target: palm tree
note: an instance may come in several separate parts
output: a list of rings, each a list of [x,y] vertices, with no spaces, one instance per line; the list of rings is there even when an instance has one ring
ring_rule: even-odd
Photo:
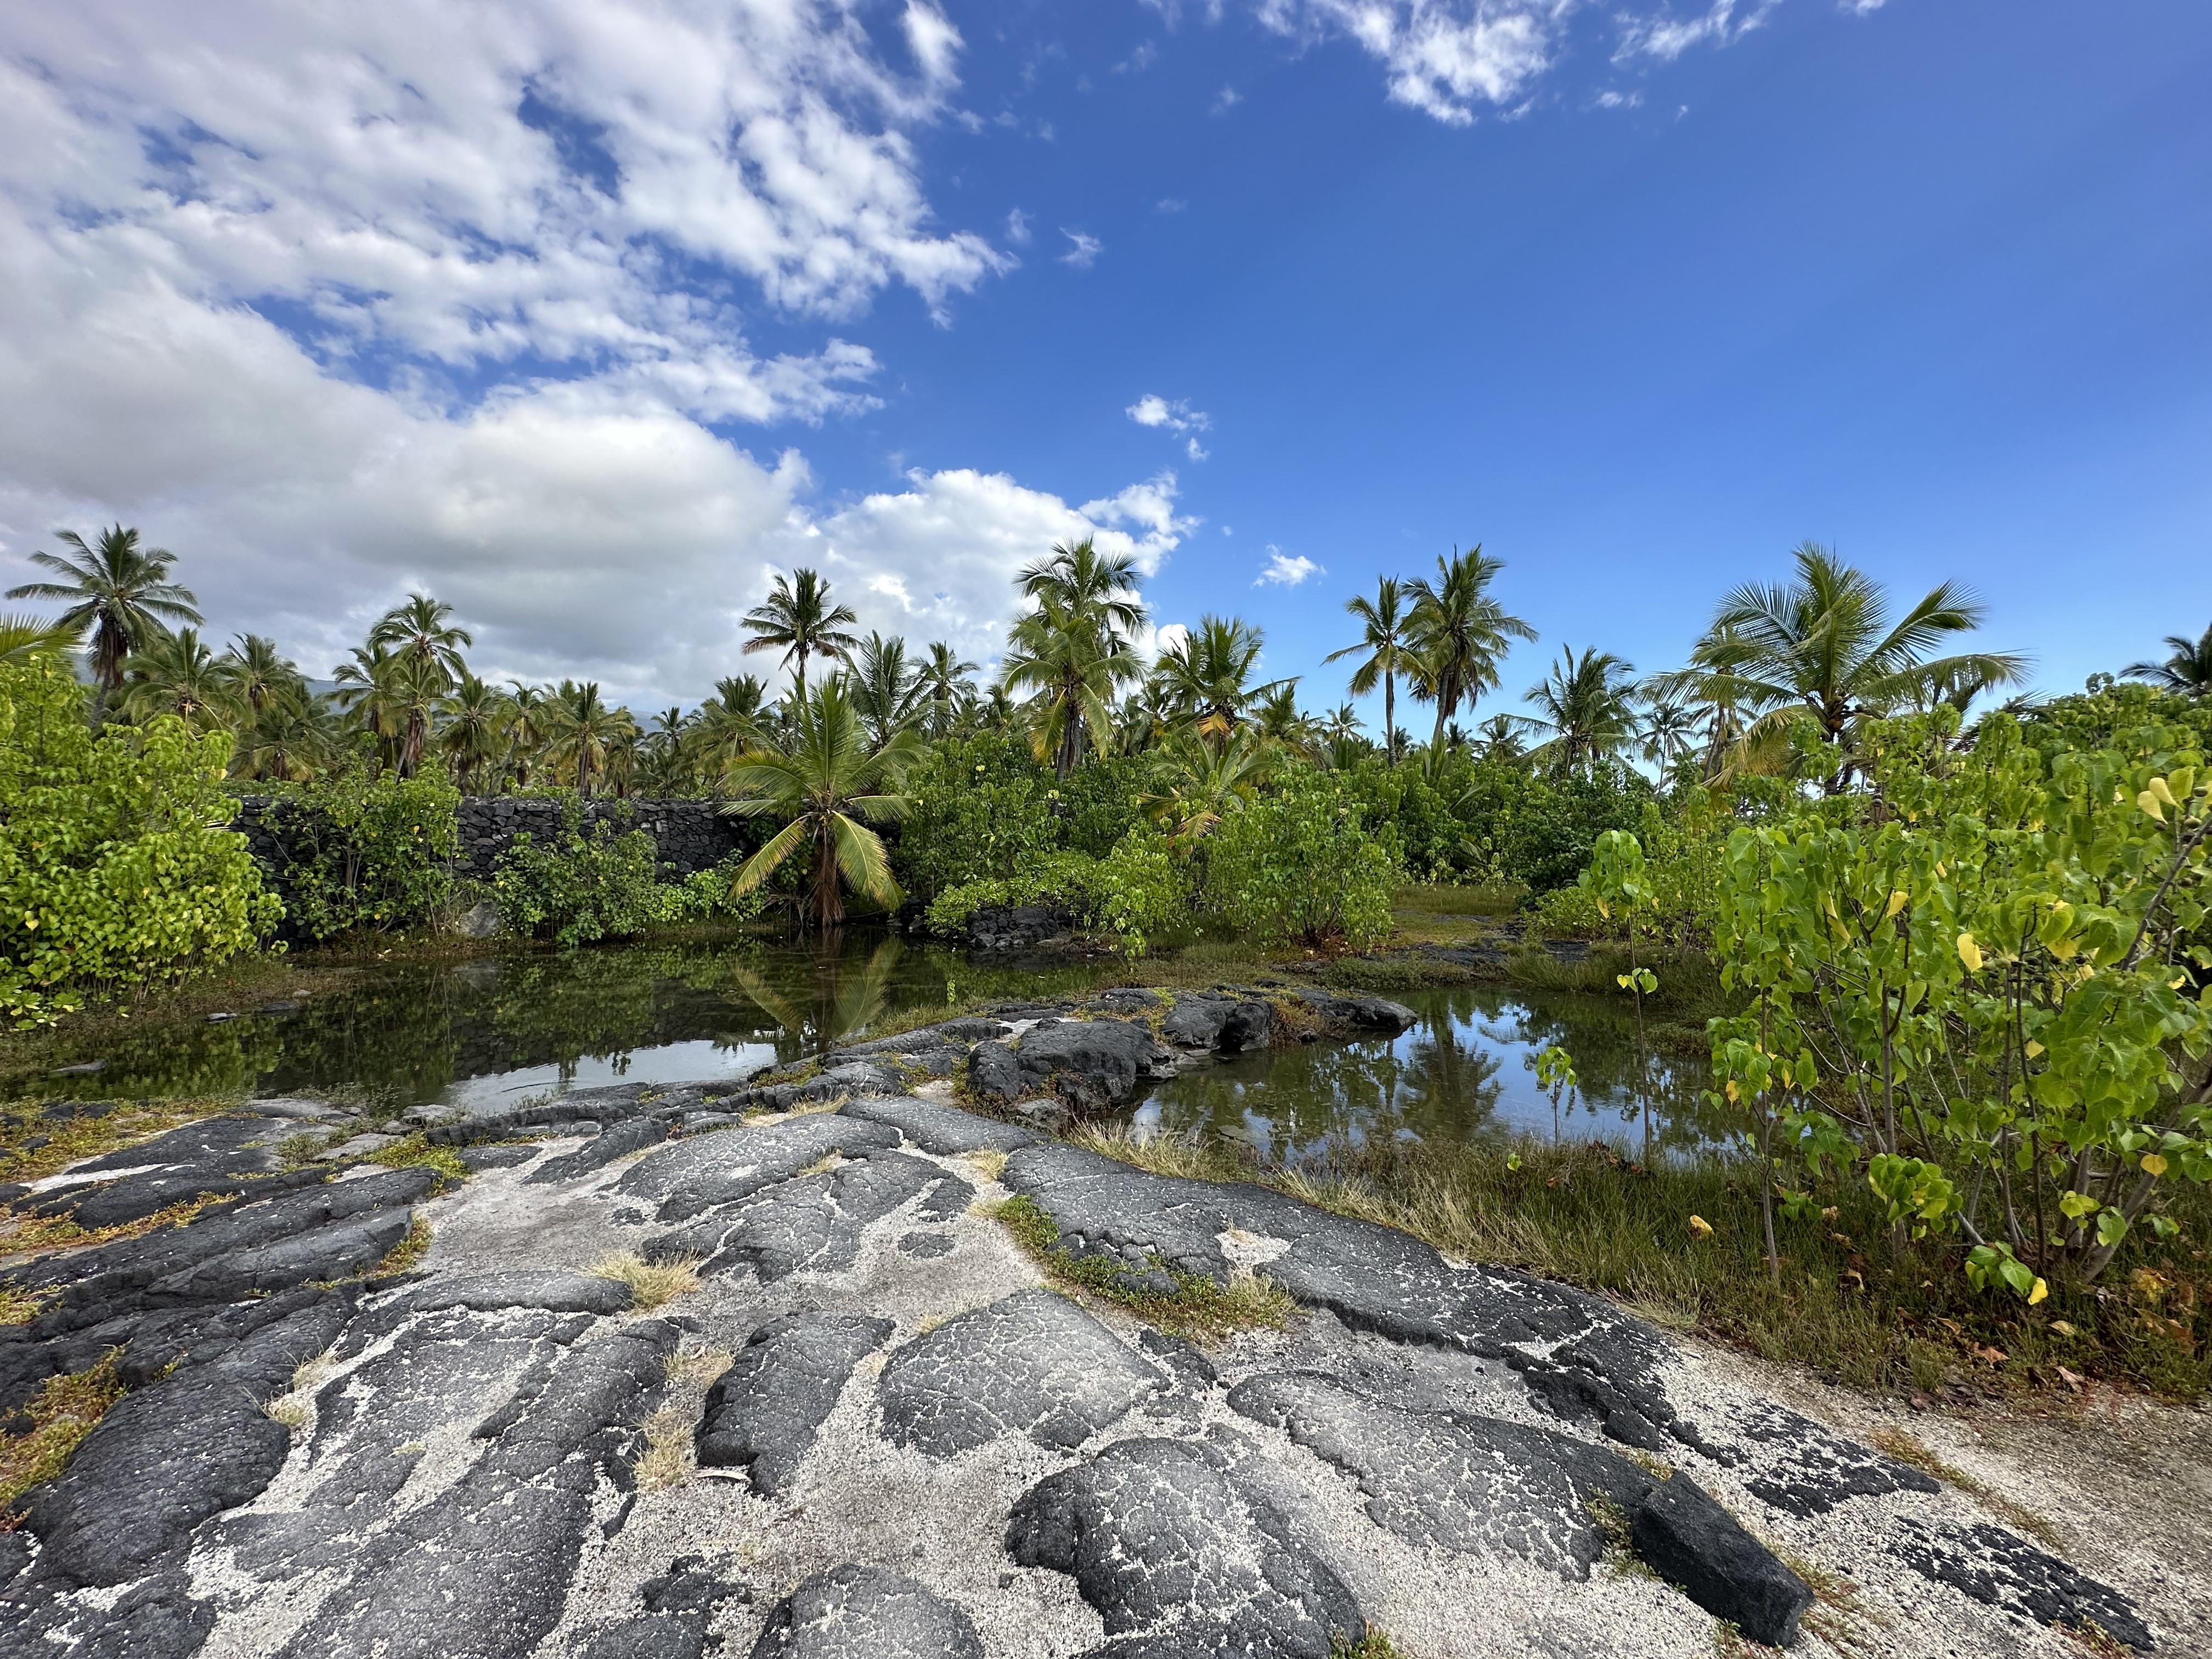
[[[1126,639],[1133,639],[1146,626],[1146,611],[1137,597],[1138,577],[1133,556],[1098,554],[1090,537],[1071,547],[1055,543],[1048,557],[1026,567],[1016,578],[1024,597],[1036,600],[1054,599],[1071,611]]]
[[[1416,696],[1437,706],[1431,753],[1443,752],[1445,726],[1464,701],[1473,703],[1482,692],[1498,689],[1499,661],[1515,639],[1534,642],[1537,634],[1527,623],[1507,613],[1486,589],[1504,564],[1485,555],[1479,544],[1463,555],[1455,550],[1449,561],[1439,555],[1436,583],[1418,578],[1406,586],[1413,600],[1406,630],[1419,665],[1414,681]]]
[[[1297,754],[1309,756],[1319,742],[1316,722],[1298,710],[1296,702],[1297,677],[1272,684],[1255,696],[1251,703],[1252,725],[1261,738]]]
[[[849,657],[849,691],[872,744],[880,748],[895,731],[915,724],[926,700],[915,668],[908,662],[904,638],[896,636],[887,639],[873,630],[856,645]]]
[[[1221,618],[1210,614],[1202,616],[1199,626],[1160,653],[1153,671],[1165,702],[1179,722],[1193,728],[1210,742],[1222,740],[1244,720],[1256,698],[1275,690],[1273,685],[1255,688],[1249,684],[1265,643],[1262,631],[1237,618]]]
[[[1396,577],[1379,577],[1374,599],[1358,595],[1346,601],[1345,610],[1363,624],[1361,641],[1324,657],[1325,663],[1363,653],[1367,654],[1353,671],[1347,690],[1355,696],[1371,695],[1379,677],[1384,692],[1387,760],[1395,765],[1399,757],[1395,742],[1395,686],[1398,675],[1417,675],[1419,663],[1409,642],[1407,589]]]
[[[1477,726],[1476,734],[1481,741],[1481,759],[1510,765],[1517,765],[1525,757],[1525,746],[1521,738],[1518,717],[1501,712],[1489,717]]]
[[[784,826],[742,866],[732,887],[732,897],[752,891],[801,848],[811,850],[811,883],[804,915],[823,928],[835,928],[843,921],[845,887],[886,909],[896,906],[901,896],[883,842],[867,824],[898,820],[908,811],[908,799],[897,793],[906,770],[921,754],[921,741],[912,728],[898,728],[883,745],[869,744],[846,686],[835,676],[793,706],[793,739],[784,747],[745,756],[730,765],[726,777],[737,797],[721,809],[732,814],[782,819]]]
[[[716,694],[703,703],[690,725],[688,744],[693,765],[709,780],[716,779],[735,760],[767,743],[766,728],[773,720],[773,706],[767,701],[766,686],[755,676],[725,677],[717,683]]]
[[[1142,671],[1133,647],[1097,610],[1048,592],[1038,597],[1037,609],[1019,617],[1010,631],[1009,649],[1001,664],[1001,687],[1006,691],[1030,690],[1034,739],[1040,759],[1050,757],[1058,777],[1066,778],[1081,757],[1085,738],[1100,750],[1111,747],[1115,736],[1111,700],[1119,688],[1139,678]]]
[[[514,715],[513,704],[504,694],[465,670],[441,704],[441,722],[437,746],[454,765],[456,783],[465,793],[476,793],[473,787],[479,768],[495,766],[505,750]]]
[[[1948,638],[1978,628],[1986,612],[1968,589],[1949,581],[1933,588],[1893,625],[1881,585],[1817,544],[1807,542],[1793,550],[1796,580],[1786,585],[1743,584],[1724,597],[1687,671],[1710,698],[1755,714],[1737,744],[1740,761],[1778,745],[1790,722],[1809,716],[1838,755],[1824,783],[1831,793],[1843,787],[1854,766],[1846,741],[1863,720],[1882,716],[1971,681],[1980,688],[2015,683],[2026,673],[2027,659],[2014,653],[1974,653],[1931,658],[1926,653]],[[1668,677],[1662,688],[1670,693],[1678,677]]]
[[[223,669],[192,627],[185,627],[173,634],[166,632],[126,660],[124,714],[138,724],[162,714],[178,715],[198,733],[228,729],[247,713]]]
[[[27,615],[0,615],[0,667],[27,664],[43,654],[64,653],[75,647],[81,638],[81,631],[63,622],[50,622]]]
[[[636,732],[635,721],[626,708],[605,706],[598,684],[562,680],[547,703],[544,715],[547,735],[545,758],[549,767],[574,781],[580,796],[590,797],[594,774],[605,776],[611,752],[617,755]]]
[[[234,775],[242,779],[266,781],[305,781],[330,763],[337,748],[327,711],[302,683],[298,693],[280,696],[264,704],[238,732],[232,765]]]
[[[812,569],[800,568],[789,580],[778,574],[768,600],[745,615],[742,625],[754,635],[743,647],[746,653],[781,648],[785,665],[796,664],[796,696],[803,700],[805,695],[805,667],[810,655],[841,657],[858,642],[848,629],[859,619],[848,606],[830,605],[829,584]]]
[[[256,715],[282,697],[305,692],[307,688],[296,665],[282,656],[273,641],[251,633],[237,635],[217,665],[238,699]]]
[[[951,733],[956,708],[964,708],[974,697],[974,687],[966,677],[976,672],[979,665],[961,659],[952,645],[939,641],[930,645],[927,654],[915,670],[917,689],[931,701],[930,736],[941,739]]]
[[[1192,730],[1172,738],[1164,754],[1159,783],[1141,804],[1177,847],[1188,847],[1202,838],[1226,816],[1243,809],[1265,780],[1271,762],[1267,747],[1248,726],[1227,733],[1222,741],[1212,744]]]
[[[1684,702],[1657,696],[1652,702],[1641,726],[1642,753],[1646,760],[1666,772],[1696,747],[1703,721],[1697,709]]]
[[[401,733],[398,769],[402,777],[413,776],[424,750],[436,702],[466,672],[461,650],[473,645],[472,635],[450,621],[453,607],[423,594],[411,594],[406,602],[389,611],[372,629],[366,641],[372,650],[380,647],[392,650],[400,662],[407,690],[404,726]]]
[[[2162,662],[2137,661],[2123,671],[2124,677],[2151,681],[2172,691],[2194,696],[2212,696],[2212,627],[2208,627],[2203,635],[2194,642],[2183,635],[2170,635],[2163,640],[2171,654]]]
[[[507,696],[511,710],[506,769],[518,787],[527,787],[549,739],[550,697],[548,689],[516,681],[510,681]]]
[[[60,601],[69,606],[57,623],[80,636],[91,630],[94,673],[101,689],[101,701],[122,686],[126,659],[167,634],[167,622],[201,625],[195,593],[167,580],[175,556],[165,549],[140,546],[139,532],[118,525],[101,533],[96,550],[73,531],[57,532],[58,538],[77,552],[76,560],[38,550],[31,561],[68,579],[63,582],[29,582],[7,591],[6,598]]]
[[[1589,648],[1578,659],[1571,647],[1565,647],[1545,679],[1524,696],[1540,713],[1523,719],[1524,729],[1549,735],[1534,757],[1559,774],[1594,773],[1601,763],[1617,753],[1634,738],[1637,725],[1632,665],[1613,654]]]
[[[1327,763],[1334,769],[1344,770],[1352,766],[1362,755],[1371,751],[1372,746],[1361,734],[1362,723],[1353,705],[1347,702],[1336,707],[1319,725],[1318,734]]]

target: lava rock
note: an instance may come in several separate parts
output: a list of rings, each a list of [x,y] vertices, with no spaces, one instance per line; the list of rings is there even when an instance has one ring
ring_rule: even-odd
[[[1160,1024],[1164,1039],[1181,1046],[1231,1054],[1268,1046],[1273,1029],[1273,1010],[1266,1000],[1205,994],[1181,994]]]
[[[2087,1576],[2006,1529],[1989,1523],[1924,1523],[1908,1518],[1899,1521],[1900,1537],[1893,1552],[1929,1581],[1948,1585],[1976,1601],[2055,1626],[2081,1631],[2093,1625],[2138,1652],[2149,1652],[2154,1645],[2153,1635],[2130,1600],[2116,1589]]]
[[[1109,1018],[1084,1021],[1049,1020],[1040,1023],[1022,1036],[1017,1054],[1027,1094],[1052,1090],[1079,1113],[1100,1112],[1125,1105],[1135,1097],[1139,1080],[1172,1073],[1172,1057],[1143,1026]]]
[[[1046,1290],[1031,1288],[958,1316],[894,1351],[877,1385],[884,1431],[894,1443],[941,1458],[980,1447],[1010,1433],[1025,1433],[1042,1446],[1066,1449],[1079,1444],[1168,1382],[1163,1372],[1075,1304]]]
[[[896,1148],[901,1138],[896,1129],[837,1113],[820,1113],[677,1141],[656,1149],[621,1176],[615,1190],[658,1202],[660,1220],[671,1223],[688,1220],[714,1206],[735,1203],[769,1186],[788,1181],[831,1152],[853,1155],[863,1151]]]
[[[574,1180],[629,1154],[654,1146],[667,1139],[666,1124],[651,1117],[639,1117],[609,1127],[575,1152],[549,1160],[525,1178],[526,1184],[540,1184]]]
[[[983,1649],[971,1620],[962,1610],[903,1576],[884,1569],[848,1564],[808,1577],[773,1608],[751,1653],[752,1659],[982,1659]]]
[[[913,1098],[854,1100],[842,1109],[842,1115],[896,1127],[908,1140],[930,1153],[944,1156],[984,1151],[1010,1152],[1038,1140],[1038,1135],[1021,1127],[934,1103]],[[1003,1044],[991,1043],[976,1049],[996,1048],[1013,1069],[1011,1074],[1018,1078],[1019,1063]],[[975,1075],[971,1056],[971,1079]]]
[[[1011,1516],[1006,1547],[1016,1563],[1070,1573],[1086,1602],[1100,1613],[1109,1641],[1097,1655],[1239,1655],[1253,1659],[1322,1659],[1364,1639],[1366,1627],[1355,1598],[1334,1570],[1295,1538],[1284,1514],[1234,1478],[1203,1443],[1140,1437],[1115,1442],[1090,1461],[1044,1479],[1017,1501]]]
[[[1747,1638],[1771,1646],[1787,1646],[1796,1640],[1800,1616],[1814,1598],[1803,1581],[1743,1528],[1728,1511],[1686,1475],[1678,1474],[1656,1486],[1634,1512],[1631,1534],[1637,1553],[1667,1581],[1679,1586],[1699,1607],[1736,1626]]]
[[[772,1497],[790,1487],[802,1460],[860,1358],[879,1346],[894,1330],[891,1321],[856,1315],[818,1312],[787,1315],[756,1330],[725,1374],[710,1389],[696,1438],[699,1463],[705,1467],[744,1468],[756,1491]]]
[[[976,1097],[986,1102],[1005,1103],[1019,1098],[1030,1088],[1016,1051],[1003,1042],[986,1042],[975,1046],[968,1057],[968,1082]]]

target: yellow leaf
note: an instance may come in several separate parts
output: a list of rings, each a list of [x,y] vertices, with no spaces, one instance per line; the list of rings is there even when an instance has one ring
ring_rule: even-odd
[[[1688,1218],[1688,1228],[1693,1238],[1701,1240],[1711,1237],[1715,1232],[1713,1227],[1701,1217],[1692,1214]]]
[[[2039,1056],[2045,1052],[2045,1047],[2039,1042],[2031,1040],[2025,1044],[2025,1052],[2027,1057],[2031,1059]]]
[[[2149,780],[2147,792],[2158,799],[2163,805],[2171,806],[2178,805],[2165,777],[2155,776]]]
[[[1889,896],[1884,919],[1893,918],[1909,900],[1909,893],[1902,890],[1893,891]]]
[[[2069,1322],[2063,1320],[2053,1320],[2051,1328],[2054,1334],[2065,1337],[2072,1337],[2076,1334],[2076,1329]]]
[[[2149,816],[2162,823],[2165,820],[2164,806],[2151,791],[2147,789],[2139,793],[2136,799],[2137,805]]]
[[[2165,1174],[2168,1166],[2167,1159],[2160,1153],[2148,1153],[2142,1156],[2140,1161],[2141,1167],[2145,1173],[2155,1177]]]
[[[2045,1299],[2049,1294],[2047,1282],[2039,1276],[2034,1281],[2027,1298],[2028,1305],[2033,1306]]]
[[[1960,958],[1970,972],[1978,972],[1984,964],[1982,951],[1970,933],[1963,933],[1957,938],[1956,947]]]

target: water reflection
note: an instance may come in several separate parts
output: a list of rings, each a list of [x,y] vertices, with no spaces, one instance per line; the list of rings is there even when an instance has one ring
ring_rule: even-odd
[[[838,1043],[860,1038],[887,1016],[983,997],[1026,996],[1075,989],[1091,982],[1093,969],[976,967],[957,951],[854,929],[830,948],[747,936],[568,951],[520,948],[461,962],[376,963],[346,972],[338,985],[291,1008],[278,991],[270,1004],[212,1024],[150,1024],[58,1059],[105,1062],[93,1076],[18,1075],[0,1080],[7,1092],[108,1097],[243,1093],[263,1096],[361,1085],[412,1103],[447,1103],[495,1111],[521,1096],[613,1080],[664,1081],[733,1075],[819,1054]]]
[[[1705,1068],[1697,1059],[1638,1048],[1632,1016],[1604,1000],[1485,987],[1416,994],[1405,999],[1421,1018],[1398,1039],[1280,1049],[1190,1070],[1157,1086],[1130,1115],[1136,1128],[1192,1133],[1246,1146],[1270,1162],[1322,1162],[1392,1137],[1448,1141],[1539,1135],[1571,1140],[1606,1140],[1638,1157],[1689,1152],[1723,1142],[1730,1132],[1702,1101]],[[1555,1042],[1572,1055],[1578,1084],[1553,1097],[1536,1080],[1536,1055]]]

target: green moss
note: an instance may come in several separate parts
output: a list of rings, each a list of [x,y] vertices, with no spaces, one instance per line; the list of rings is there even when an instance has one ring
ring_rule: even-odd
[[[1059,1247],[1060,1227],[1044,1210],[1026,1196],[1017,1195],[999,1205],[991,1213],[1055,1281],[1127,1309],[1148,1323],[1199,1341],[1215,1340],[1240,1330],[1283,1328],[1297,1309],[1282,1291],[1255,1279],[1245,1279],[1225,1288],[1206,1276],[1183,1273],[1152,1258],[1151,1267],[1164,1268],[1176,1285],[1173,1293],[1146,1290],[1131,1282],[1131,1267],[1096,1257],[1079,1257]]]
[[[0,1526],[16,1516],[19,1499],[29,1490],[59,1475],[76,1446],[126,1390],[116,1372],[122,1350],[115,1347],[86,1371],[48,1378],[21,1412],[31,1425],[17,1435],[0,1435]]]
[[[364,1161],[386,1167],[427,1167],[455,1182],[466,1181],[472,1173],[459,1156],[458,1150],[451,1146],[430,1143],[420,1132],[368,1157]]]

